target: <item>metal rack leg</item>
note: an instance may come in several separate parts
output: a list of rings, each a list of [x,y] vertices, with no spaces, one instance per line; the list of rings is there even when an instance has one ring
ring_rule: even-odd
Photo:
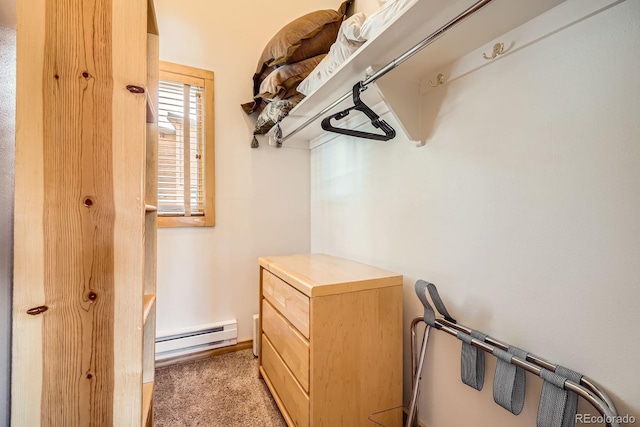
[[[414,427],[414,419],[417,423],[417,400],[419,393],[420,380],[422,376],[422,372],[428,339],[430,330],[430,326],[427,324],[425,329],[418,364],[415,363],[415,354],[414,349],[416,345],[416,336],[415,329],[419,321],[423,320],[418,318],[412,322],[412,340],[411,344],[412,354],[412,367],[413,379],[412,396],[409,408],[406,427]]]

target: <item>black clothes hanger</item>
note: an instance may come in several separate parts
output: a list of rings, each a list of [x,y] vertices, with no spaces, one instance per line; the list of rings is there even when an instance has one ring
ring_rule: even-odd
[[[396,132],[388,123],[383,120],[360,99],[360,93],[366,89],[361,82],[357,82],[353,87],[353,98],[354,106],[323,119],[321,123],[322,129],[332,132],[362,138],[384,141],[392,139],[396,136]],[[345,117],[354,109],[362,112],[368,116],[373,126],[382,130],[384,134],[373,133],[335,127],[331,123],[331,119],[341,120]]]

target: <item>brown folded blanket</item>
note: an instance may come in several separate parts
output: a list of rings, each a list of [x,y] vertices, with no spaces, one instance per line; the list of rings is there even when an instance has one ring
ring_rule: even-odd
[[[291,22],[282,28],[266,45],[258,62],[257,68],[253,78],[254,84],[254,96],[258,94],[260,85],[265,75],[265,69],[288,63],[295,63],[328,52],[331,46],[335,42],[339,28],[349,7],[353,0],[348,0],[343,2],[337,11],[328,9],[315,11],[305,15]]]
[[[255,111],[260,113],[269,101],[282,100],[290,98],[298,93],[296,89],[300,82],[306,78],[327,54],[322,54],[296,63],[284,65],[275,69],[262,83],[260,87],[260,93],[250,102],[241,105],[243,109],[248,115]]]

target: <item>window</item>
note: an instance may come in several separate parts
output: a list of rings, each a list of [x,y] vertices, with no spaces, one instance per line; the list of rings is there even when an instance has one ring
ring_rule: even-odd
[[[160,68],[158,117],[159,142],[158,147],[158,227],[197,226],[214,226],[214,133],[213,100],[213,72],[161,61]]]

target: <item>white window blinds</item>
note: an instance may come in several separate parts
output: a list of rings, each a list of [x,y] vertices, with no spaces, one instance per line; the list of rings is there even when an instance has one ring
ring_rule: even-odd
[[[160,80],[159,85],[158,123],[159,129],[158,162],[158,214],[170,216],[203,216],[205,207],[205,169],[204,165],[205,153],[205,122],[204,87],[192,84]]]

